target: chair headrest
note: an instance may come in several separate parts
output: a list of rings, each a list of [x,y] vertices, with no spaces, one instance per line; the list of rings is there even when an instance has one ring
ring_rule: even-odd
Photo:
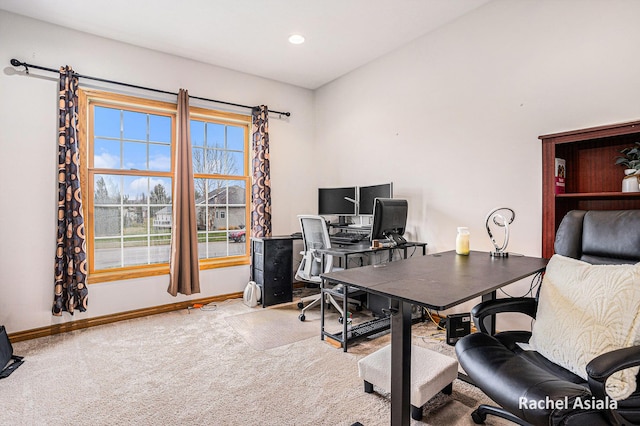
[[[556,234],[555,247],[555,252],[562,255],[582,260],[594,264],[606,264],[635,263],[640,262],[640,210],[585,211],[575,210],[567,213],[560,225]]]

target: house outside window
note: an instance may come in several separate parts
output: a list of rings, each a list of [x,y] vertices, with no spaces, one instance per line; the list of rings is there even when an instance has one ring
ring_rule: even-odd
[[[251,118],[242,116],[242,121],[236,121],[238,117],[227,117],[223,120],[208,111],[192,107],[190,132],[192,144],[194,181],[196,202],[196,220],[198,229],[199,259],[207,259],[215,264],[217,259],[227,256],[247,255],[249,246],[244,233],[249,218],[248,195],[249,186],[248,155],[248,143]],[[228,240],[229,244],[223,245],[219,242]]]
[[[176,139],[176,105],[168,103],[108,93],[80,90],[80,133],[82,174],[81,178],[84,201],[89,265],[89,283],[115,280],[168,273],[171,247],[173,171]],[[197,218],[198,247],[201,269],[248,263],[248,241],[237,238],[248,222],[248,142],[251,117],[197,108],[190,108]]]

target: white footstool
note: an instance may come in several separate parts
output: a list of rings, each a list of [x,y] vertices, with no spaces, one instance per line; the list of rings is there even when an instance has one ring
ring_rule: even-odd
[[[410,393],[411,411],[411,417],[419,421],[422,417],[422,406],[440,391],[448,395],[452,394],[452,382],[457,378],[458,366],[457,360],[447,356],[422,347],[412,345],[411,352],[411,389]],[[385,390],[391,390],[391,347],[388,345],[382,348],[358,361],[359,377],[363,379],[365,392],[373,393],[373,385]]]

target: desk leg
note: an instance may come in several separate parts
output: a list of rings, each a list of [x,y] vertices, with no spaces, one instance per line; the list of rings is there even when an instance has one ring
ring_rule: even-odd
[[[495,316],[489,316],[484,319],[484,321],[485,325],[489,331],[491,335],[495,335],[496,331],[495,318]],[[492,292],[484,295],[482,295],[482,302],[496,299],[496,291]]]
[[[343,333],[342,335],[343,339],[343,351],[347,353],[348,347],[347,349],[348,343],[348,295],[349,289],[348,285],[343,285],[343,313],[342,317]]]
[[[325,318],[325,307],[324,298],[325,296],[323,290],[326,282],[325,278],[321,279],[320,288],[320,293],[321,301],[320,299],[321,327],[321,340],[324,340]]]
[[[392,380],[391,389],[391,426],[410,425],[410,420],[411,354],[411,304],[394,299],[391,299],[391,376]]]

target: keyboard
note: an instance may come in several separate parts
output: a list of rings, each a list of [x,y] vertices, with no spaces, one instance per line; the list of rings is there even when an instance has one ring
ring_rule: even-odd
[[[331,235],[330,237],[331,241],[338,243],[344,244],[355,243],[368,240],[369,234],[361,232],[355,232],[339,231],[339,232]]]

